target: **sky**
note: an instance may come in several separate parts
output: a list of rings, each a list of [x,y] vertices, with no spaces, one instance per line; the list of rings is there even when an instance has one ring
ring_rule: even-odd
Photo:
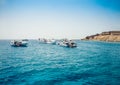
[[[25,39],[23,38],[29,39],[48,38],[54,38],[58,39],[63,38],[76,39],[80,39],[93,34],[100,33],[104,31],[120,30],[120,0],[0,0],[0,39]]]

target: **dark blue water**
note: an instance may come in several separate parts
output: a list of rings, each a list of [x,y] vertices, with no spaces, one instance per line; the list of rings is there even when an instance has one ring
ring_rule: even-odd
[[[44,44],[39,44],[37,40],[30,40],[29,43],[28,47],[11,47],[9,43],[11,41],[7,40],[1,40],[0,43],[0,85],[120,85],[120,43],[112,43],[102,42],[82,41],[77,41],[78,47],[76,48],[69,48],[61,47],[56,45]]]

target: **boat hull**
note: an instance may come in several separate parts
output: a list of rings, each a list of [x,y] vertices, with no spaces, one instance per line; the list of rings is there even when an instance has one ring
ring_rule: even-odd
[[[27,41],[11,41],[10,45],[11,43],[11,46],[16,47],[27,47],[28,43]]]

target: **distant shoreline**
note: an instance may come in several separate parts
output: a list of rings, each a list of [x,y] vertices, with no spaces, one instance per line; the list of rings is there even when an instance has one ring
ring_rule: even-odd
[[[102,33],[89,36],[86,37],[80,40],[89,40],[96,41],[100,41],[113,42],[120,42],[120,31],[109,31],[107,32],[102,32]]]

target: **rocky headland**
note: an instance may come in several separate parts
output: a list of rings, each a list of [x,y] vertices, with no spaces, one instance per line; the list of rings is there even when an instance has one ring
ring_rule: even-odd
[[[83,39],[80,40],[93,40],[102,41],[115,42],[120,42],[120,31],[109,31],[107,32],[102,32],[102,33],[89,36],[88,36]]]

